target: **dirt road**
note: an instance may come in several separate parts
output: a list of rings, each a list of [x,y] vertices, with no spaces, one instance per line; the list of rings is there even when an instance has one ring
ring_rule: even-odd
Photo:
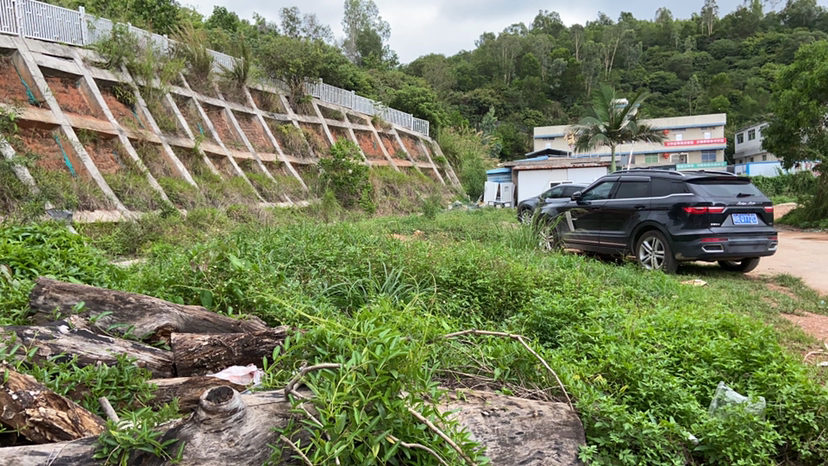
[[[779,250],[774,256],[762,258],[756,270],[750,273],[750,275],[787,273],[802,278],[806,284],[824,294],[828,294],[828,233],[815,233],[787,230],[778,227],[779,233]]]

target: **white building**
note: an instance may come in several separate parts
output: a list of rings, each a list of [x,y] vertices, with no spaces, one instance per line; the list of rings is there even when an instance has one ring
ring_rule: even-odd
[[[763,122],[755,125],[743,128],[735,133],[735,146],[734,163],[739,164],[758,162],[769,162],[778,161],[777,157],[762,148],[762,142],[764,138],[762,132],[769,124]]]
[[[626,144],[617,148],[616,159],[619,165],[633,152],[632,166],[650,166],[675,165],[676,169],[683,170],[726,167],[724,153],[727,143],[724,134],[726,122],[726,113],[714,114],[651,119],[644,121],[663,131],[666,138],[662,143],[646,143]],[[566,125],[534,127],[534,152],[552,149],[569,152],[568,158],[592,157],[602,161],[610,161],[610,147],[600,147],[588,153],[575,153],[574,148],[567,136],[570,126]]]
[[[510,176],[515,188],[516,203],[540,194],[554,184],[565,181],[588,184],[600,177],[608,174],[609,162],[594,159],[590,160],[586,159],[548,158],[541,157],[537,159],[522,160],[506,162],[500,165],[510,170]],[[501,169],[496,171],[502,176],[506,171]]]

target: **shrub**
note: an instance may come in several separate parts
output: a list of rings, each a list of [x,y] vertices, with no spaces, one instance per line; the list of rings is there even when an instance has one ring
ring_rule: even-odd
[[[331,147],[330,156],[321,158],[318,163],[321,170],[323,184],[332,191],[341,205],[346,208],[351,208],[358,205],[366,211],[370,211],[376,208],[373,202],[373,187],[369,181],[369,167],[362,163],[362,157],[358,146],[351,141],[341,140]]]

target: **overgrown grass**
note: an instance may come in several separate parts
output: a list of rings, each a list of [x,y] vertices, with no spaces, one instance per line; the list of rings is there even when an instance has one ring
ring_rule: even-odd
[[[542,254],[528,229],[517,225],[510,210],[482,210],[326,224],[287,211],[263,226],[256,219],[235,227],[229,217],[211,209],[194,218],[210,231],[184,241],[166,231],[140,248],[149,261],[126,272],[116,271],[80,239],[51,232],[51,227],[35,227],[43,239],[20,245],[21,230],[0,229],[0,258],[21,257],[7,266],[12,278],[0,281],[0,285],[17,287],[0,309],[6,319],[21,324],[32,277],[42,272],[149,294],[180,303],[200,304],[227,315],[256,314],[272,324],[295,325],[305,330],[268,361],[265,387],[281,389],[300,364],[341,363],[345,370],[321,371],[307,377],[323,429],[305,424],[319,448],[310,451],[318,456],[337,423],[365,442],[350,443],[341,458],[356,461],[375,447],[383,454],[396,455],[388,438],[363,437],[376,426],[427,444],[454,463],[457,454],[417,432],[420,425],[413,418],[401,416],[408,405],[428,412],[416,399],[440,394],[439,386],[485,386],[508,393],[542,399],[563,399],[552,378],[513,340],[470,336],[467,342],[441,339],[441,335],[470,327],[525,334],[542,357],[558,372],[574,401],[586,429],[587,443],[580,456],[596,465],[665,464],[761,465],[774,463],[818,465],[828,456],[828,395],[821,376],[788,348],[815,343],[777,315],[782,308],[816,310],[820,303],[790,278],[780,277],[777,284],[792,288],[790,297],[769,288],[763,281],[725,273],[716,267],[686,266],[678,277],[646,272],[633,265],[613,265],[572,254]],[[768,405],[763,418],[739,411],[724,417],[710,416],[706,410],[720,380],[745,395],[766,397]],[[383,394],[355,415],[345,408],[369,392]],[[480,452],[449,423],[446,428],[470,456]],[[412,451],[408,464],[433,464],[433,458]],[[684,286],[681,281],[699,277],[709,282],[707,287]],[[332,436],[331,445],[343,445],[346,437]],[[410,395],[403,400],[395,396],[401,389]],[[298,424],[282,431],[288,436]],[[147,227],[161,222],[148,218]]]

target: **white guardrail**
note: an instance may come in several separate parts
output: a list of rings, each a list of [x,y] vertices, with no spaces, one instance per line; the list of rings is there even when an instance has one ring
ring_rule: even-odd
[[[108,19],[87,15],[81,6],[78,11],[32,0],[0,0],[0,34],[17,35],[22,37],[79,46],[87,46],[109,37],[114,27],[114,23]],[[319,82],[307,82],[307,92],[323,101],[345,107],[369,115],[377,115],[389,122],[425,135],[429,135],[429,121],[416,118],[412,115],[392,108],[385,107],[380,103],[357,95],[353,92],[323,83],[320,78]],[[128,24],[129,32],[160,50],[166,52],[176,43],[167,37],[149,32]],[[217,67],[232,68],[236,59],[229,55],[209,50]]]

